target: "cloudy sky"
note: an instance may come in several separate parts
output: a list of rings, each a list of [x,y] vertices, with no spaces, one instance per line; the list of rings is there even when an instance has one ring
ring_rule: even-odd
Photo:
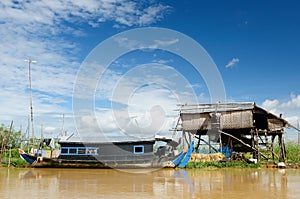
[[[239,101],[255,102],[259,105],[276,114],[282,113],[284,118],[295,126],[300,118],[300,80],[299,75],[300,61],[299,57],[300,47],[300,16],[298,12],[300,8],[298,1],[175,1],[165,0],[161,1],[97,0],[59,0],[55,1],[41,0],[14,1],[6,0],[0,2],[0,37],[1,45],[0,52],[1,80],[0,105],[1,109],[0,122],[8,126],[13,119],[15,129],[22,127],[25,133],[30,113],[29,97],[28,63],[26,59],[37,60],[31,66],[34,123],[36,135],[42,131],[50,136],[57,136],[62,128],[62,115],[65,115],[65,130],[70,133],[79,130],[92,132],[97,130],[114,133],[119,132],[123,133],[130,132],[150,134],[154,132],[164,133],[175,124],[177,118],[176,105],[184,103],[209,103],[216,100],[223,101]],[[192,63],[199,57],[204,60],[200,68]],[[162,32],[154,30],[147,27],[158,27]],[[220,89],[217,98],[214,93],[216,89]]]

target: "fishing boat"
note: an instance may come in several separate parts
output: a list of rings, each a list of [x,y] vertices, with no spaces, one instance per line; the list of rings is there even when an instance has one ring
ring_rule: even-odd
[[[152,168],[175,167],[184,156],[186,152],[182,152],[178,153],[176,148],[179,144],[171,139],[165,138],[143,139],[129,139],[120,141],[98,142],[97,138],[83,141],[76,139],[67,138],[69,139],[61,139],[57,142],[60,146],[59,153],[51,148],[51,150],[45,150],[41,147],[32,153],[27,153],[23,150],[19,149],[20,156],[33,167],[64,167],[87,168],[124,168],[128,169],[133,168]],[[158,147],[154,150],[156,142],[165,142],[165,144]],[[45,139],[41,145],[42,146],[46,144]]]

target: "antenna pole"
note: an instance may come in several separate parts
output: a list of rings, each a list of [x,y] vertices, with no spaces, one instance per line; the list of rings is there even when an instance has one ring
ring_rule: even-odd
[[[34,144],[34,129],[33,114],[32,96],[32,90],[31,75],[31,63],[35,63],[36,61],[29,59],[27,60],[23,60],[27,62],[28,62],[28,69],[29,81],[30,97],[30,116],[32,131],[32,144]]]

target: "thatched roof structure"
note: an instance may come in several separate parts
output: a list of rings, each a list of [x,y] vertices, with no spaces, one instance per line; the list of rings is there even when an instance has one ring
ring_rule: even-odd
[[[180,115],[182,122],[182,129],[193,133],[198,132],[206,132],[212,129],[216,126],[220,129],[228,131],[235,131],[246,132],[251,129],[266,130],[269,132],[275,132],[282,131],[284,127],[288,127],[288,122],[280,117],[273,114],[262,108],[258,106],[253,102],[239,103],[233,102],[235,103],[226,103],[206,104],[186,105],[182,105],[180,109]]]
[[[285,161],[286,155],[283,133],[285,133],[284,128],[290,127],[287,121],[282,118],[273,114],[258,106],[254,102],[250,102],[235,103],[198,104],[190,105],[181,105],[180,110],[181,129],[183,133],[186,142],[188,142],[186,135],[191,133],[196,135],[198,142],[196,149],[198,149],[202,141],[212,149],[211,141],[215,143],[219,143],[220,148],[224,147],[236,152],[251,152],[254,158],[260,159],[260,157],[264,157],[268,161],[277,157],[279,161]],[[274,147],[276,137],[278,136],[279,154],[275,154]],[[259,151],[261,147],[265,148],[268,154],[263,154]],[[208,136],[208,142],[204,140],[201,136]]]

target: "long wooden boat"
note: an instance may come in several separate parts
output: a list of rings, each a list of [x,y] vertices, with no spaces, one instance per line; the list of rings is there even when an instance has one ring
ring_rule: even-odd
[[[19,149],[20,156],[33,167],[66,167],[89,168],[144,168],[152,168],[175,167],[174,161],[181,157],[183,152],[177,153],[175,149],[178,144],[171,140],[162,140],[167,142],[166,145],[160,147],[154,151],[153,146],[157,140],[153,139],[154,140],[143,140],[104,142],[91,142],[93,141],[86,142],[65,140],[63,141],[59,141],[60,147],[59,155],[54,154],[54,151],[47,151],[40,149],[33,154],[27,153],[23,150]]]

